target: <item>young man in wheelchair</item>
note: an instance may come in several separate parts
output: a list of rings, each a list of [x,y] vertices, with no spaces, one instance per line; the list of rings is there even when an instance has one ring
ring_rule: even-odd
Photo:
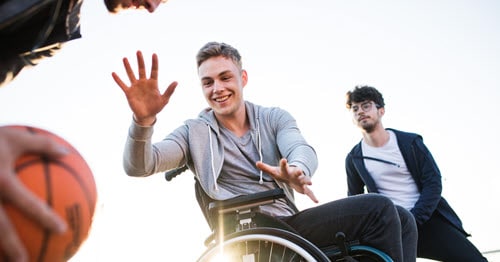
[[[162,140],[153,144],[151,140],[157,115],[168,103],[178,83],[172,82],[162,94],[158,88],[158,57],[153,54],[150,78],[146,76],[146,68],[141,52],[137,52],[138,68],[138,79],[128,60],[124,58],[124,65],[130,84],[124,83],[115,72],[112,77],[125,94],[133,114],[133,120],[129,129],[124,156],[124,169],[129,176],[148,176],[156,173],[187,168],[193,173],[202,191],[214,200],[223,200],[277,188],[283,188],[289,201],[279,200],[272,204],[263,206],[261,211],[280,219],[291,227],[303,237],[319,247],[332,245],[336,232],[343,231],[348,240],[357,240],[361,243],[378,248],[392,257],[394,261],[416,261],[416,223],[410,213],[399,215],[391,201],[379,195],[369,194],[340,199],[298,212],[294,210],[294,191],[308,196],[315,202],[319,202],[309,187],[312,183],[311,178],[317,167],[317,157],[315,151],[302,136],[294,118],[285,110],[275,107],[263,107],[244,100],[242,91],[248,80],[247,72],[243,68],[240,54],[235,48],[224,43],[210,42],[201,48],[196,56],[201,89],[210,108],[201,111],[197,118],[188,120]]]

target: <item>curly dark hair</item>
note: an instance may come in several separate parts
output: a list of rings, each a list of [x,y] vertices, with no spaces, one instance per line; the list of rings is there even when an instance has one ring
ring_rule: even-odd
[[[370,86],[364,85],[363,86],[357,85],[353,90],[346,93],[346,107],[347,109],[351,109],[352,103],[359,103],[365,101],[372,101],[379,107],[377,108],[382,108],[385,106],[384,99],[381,93],[375,88]]]

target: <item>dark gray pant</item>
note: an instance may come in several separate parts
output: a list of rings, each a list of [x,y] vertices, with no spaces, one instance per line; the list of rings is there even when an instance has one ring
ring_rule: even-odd
[[[324,247],[335,244],[335,234],[340,231],[345,233],[347,241],[357,240],[362,244],[377,248],[386,253],[397,262],[416,262],[417,230],[415,220],[409,212],[403,209],[399,210],[394,205],[391,200],[378,194],[362,194],[337,200],[315,207],[304,210],[292,216],[288,217],[282,219],[296,230],[299,234],[319,247]]]
[[[396,206],[400,218],[402,229],[403,256],[404,260],[402,261],[415,261],[417,254],[417,246],[418,238],[417,225],[413,215],[409,211],[404,208],[400,206]]]

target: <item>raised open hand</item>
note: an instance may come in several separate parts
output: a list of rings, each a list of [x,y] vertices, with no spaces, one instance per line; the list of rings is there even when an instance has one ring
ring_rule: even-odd
[[[256,163],[257,168],[271,175],[275,179],[286,183],[290,186],[296,191],[303,194],[307,195],[313,202],[318,203],[317,199],[312,191],[309,187],[312,183],[310,177],[306,176],[301,169],[295,166],[289,166],[286,159],[280,159],[280,166],[271,166],[260,161]]]
[[[147,126],[151,125],[156,121],[156,116],[168,103],[170,98],[178,84],[177,82],[172,82],[162,94],[158,87],[158,78],[159,64],[157,54],[152,54],[152,62],[150,78],[146,78],[146,70],[143,56],[141,51],[137,51],[137,57],[139,78],[137,78],[127,58],[123,58],[123,63],[128,77],[130,81],[130,86],[126,85],[115,72],[112,73],[112,77],[125,94],[130,107],[133,112],[135,121],[140,125]]]

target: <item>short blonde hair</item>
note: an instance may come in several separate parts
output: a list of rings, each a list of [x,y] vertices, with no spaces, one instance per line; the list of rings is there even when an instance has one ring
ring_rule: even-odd
[[[224,57],[230,59],[242,70],[242,63],[241,56],[238,51],[238,50],[231,46],[225,43],[219,42],[209,42],[202,47],[199,51],[196,57],[198,69],[202,63],[209,59],[213,57],[223,56]]]

